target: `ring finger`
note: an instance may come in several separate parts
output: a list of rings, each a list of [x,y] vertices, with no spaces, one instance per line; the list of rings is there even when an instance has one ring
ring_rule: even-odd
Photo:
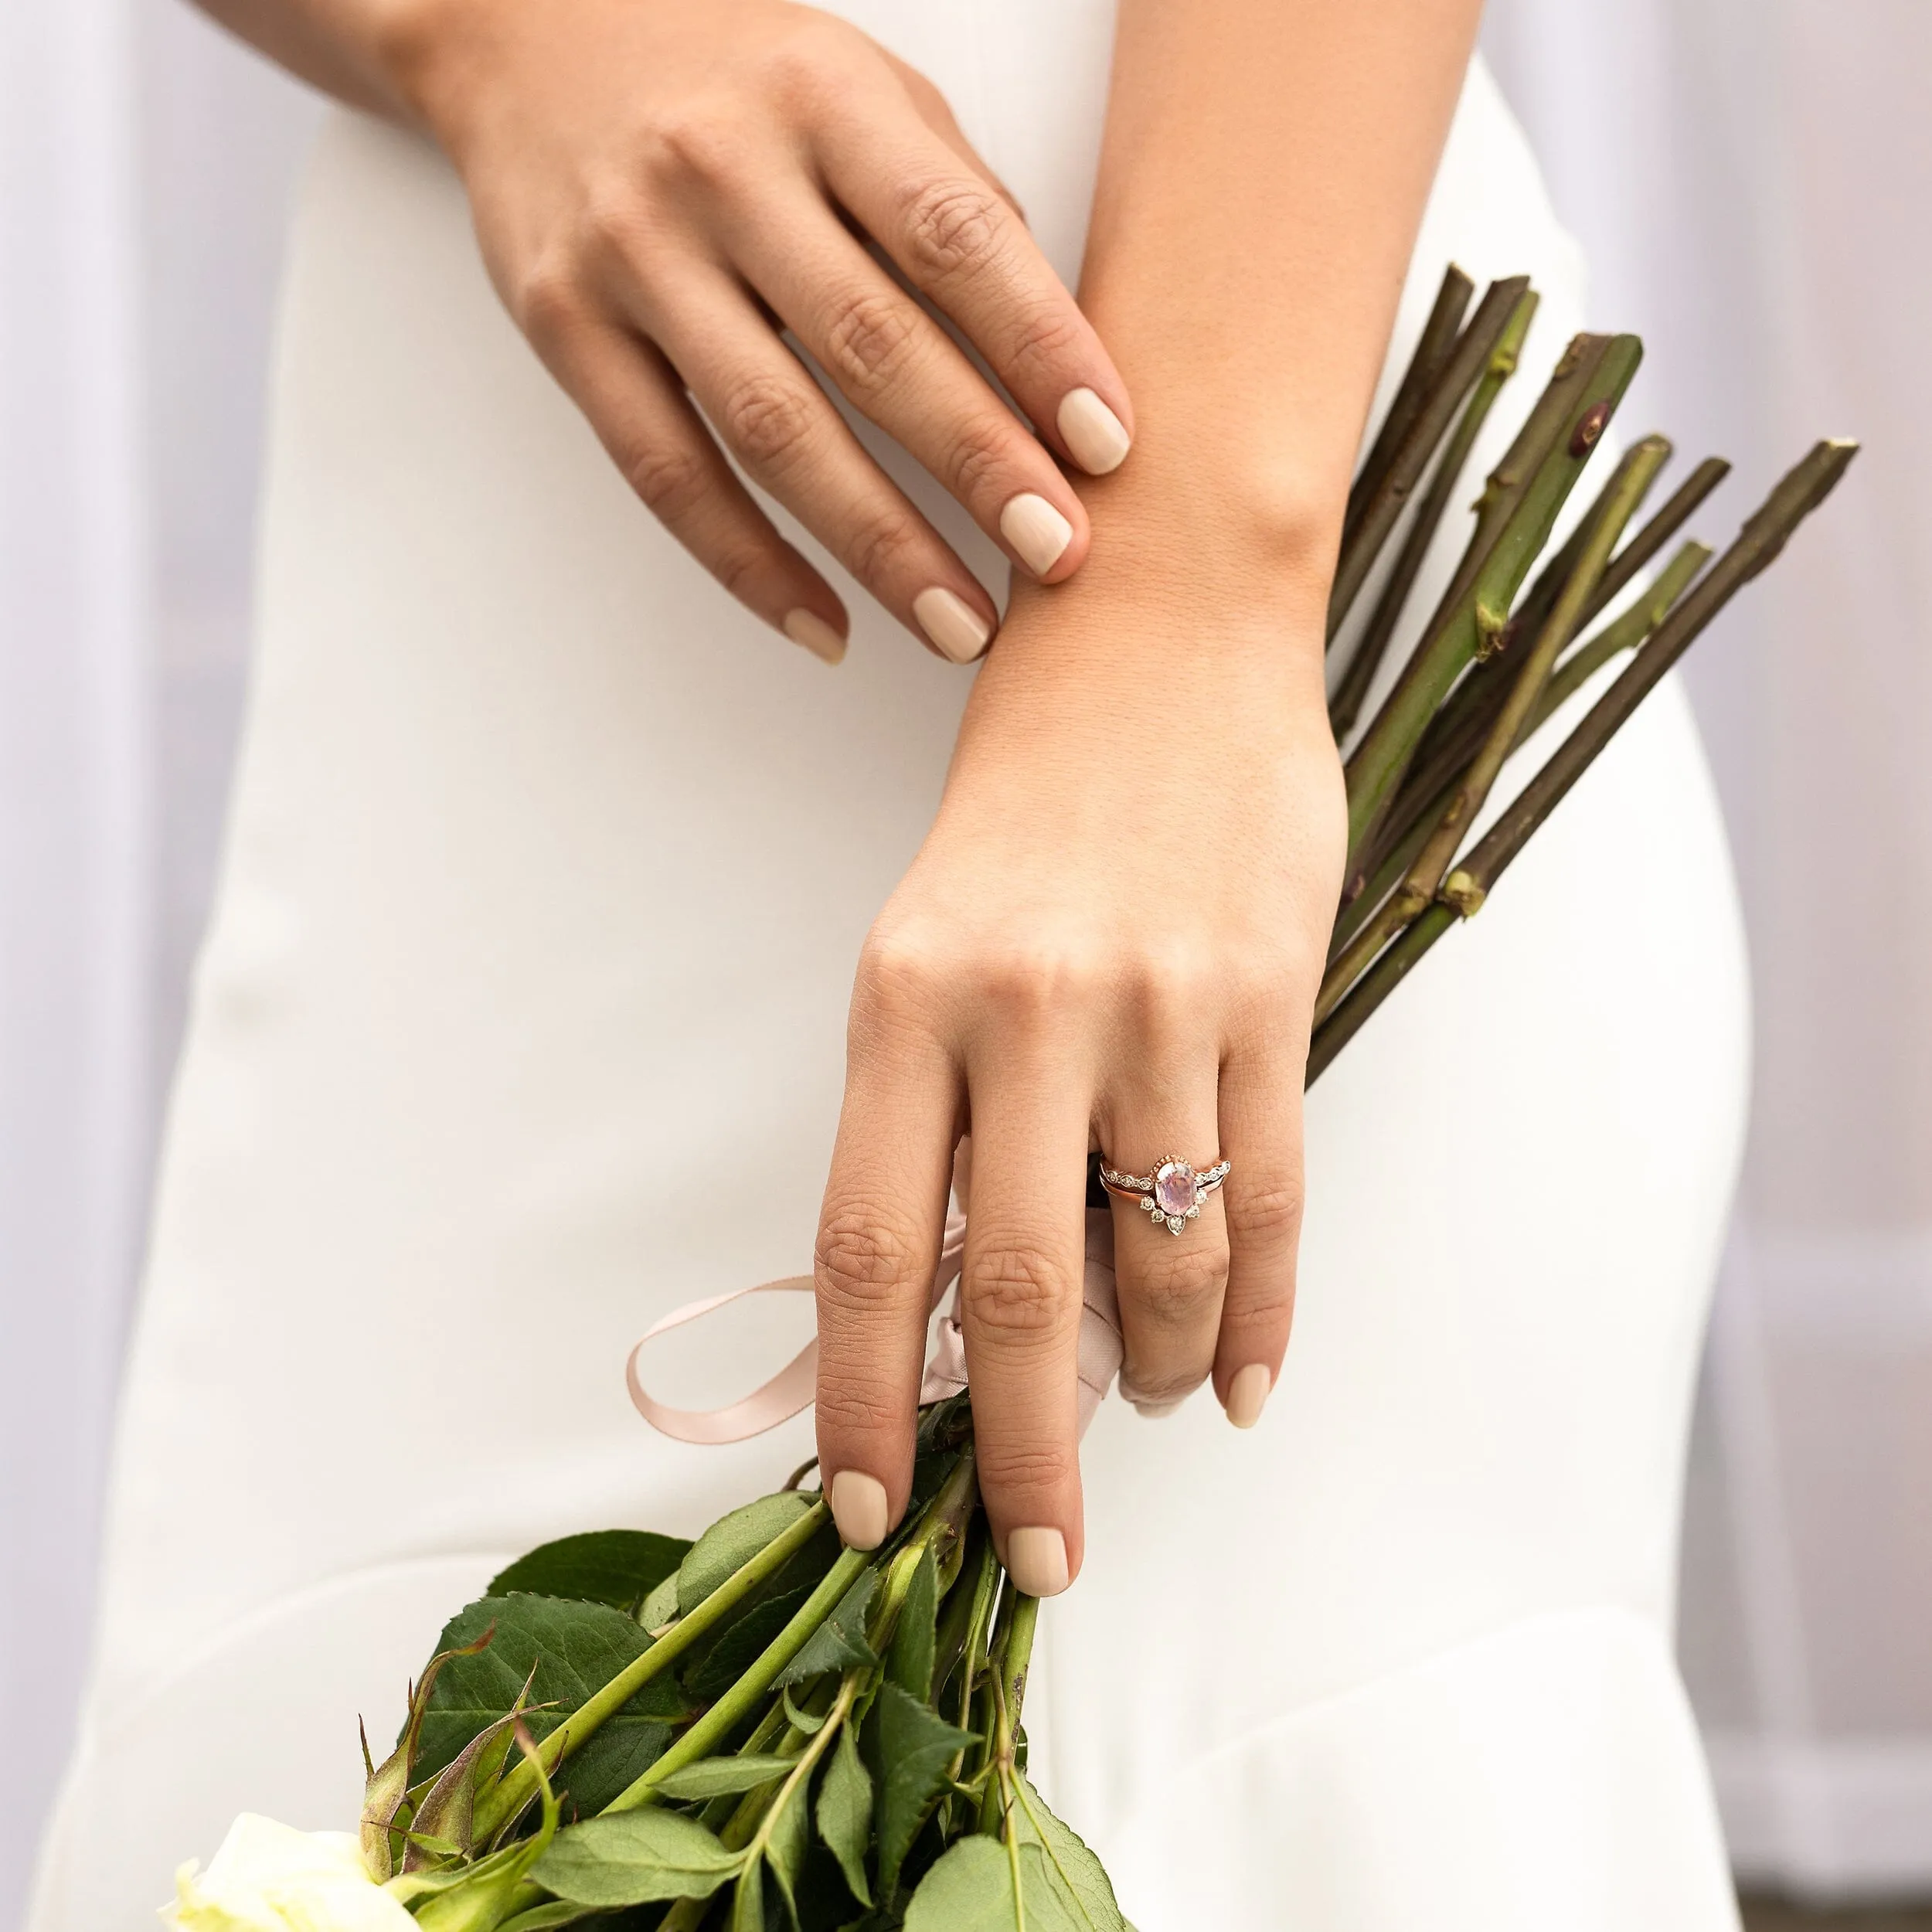
[[[637,319],[676,367],[721,440],[750,475],[818,537],[874,597],[941,655],[955,662],[971,662],[985,651],[998,622],[992,600],[961,561],[866,451],[823,391],[725,270],[707,264],[689,266],[675,291],[658,291]]]
[[[1120,1381],[1121,1393],[1145,1412],[1160,1413],[1177,1404],[1207,1379],[1213,1366],[1229,1268],[1229,1242],[1221,1194],[1202,1191],[1193,1177],[1206,1174],[1219,1161],[1216,1061],[1210,1055],[1142,1070],[1104,1110],[1101,1156],[1107,1168],[1142,1182],[1160,1213],[1111,1189],[1115,1233],[1115,1265],[1124,1351]]]

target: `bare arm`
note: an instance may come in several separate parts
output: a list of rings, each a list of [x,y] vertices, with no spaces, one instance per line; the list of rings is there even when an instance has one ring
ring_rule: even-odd
[[[846,1100],[821,1231],[821,1451],[842,1525],[884,1523],[904,1505],[923,1293],[957,1133],[971,1128],[971,1201],[962,1298],[983,1490],[1003,1555],[1024,1590],[1063,1588],[1082,1555],[1075,1392],[1087,1149],[1144,1177],[1164,1155],[1233,1163],[1226,1182],[1179,1232],[1116,1200],[1115,1255],[1127,1355],[1121,1386],[1147,1406],[1172,1403],[1209,1376],[1231,1420],[1255,1422],[1287,1347],[1302,1202],[1301,1092],[1311,1014],[1341,883],[1345,812],[1321,688],[1323,617],[1352,463],[1478,16],[1477,0],[1122,0],[1114,87],[1082,298],[1137,398],[1133,461],[1083,491],[1095,532],[1090,562],[1063,588],[1017,590],[999,644],[977,682],[936,827],[871,937],[855,995]]]

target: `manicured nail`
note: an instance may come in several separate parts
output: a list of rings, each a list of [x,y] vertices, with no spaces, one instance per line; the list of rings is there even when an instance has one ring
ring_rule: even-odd
[[[1015,1586],[1026,1595],[1045,1597],[1064,1592],[1070,1581],[1065,1539],[1059,1529],[1049,1527],[1024,1527],[1011,1531],[1007,1537],[1006,1567]]]
[[[964,664],[975,661],[985,651],[991,635],[990,627],[958,596],[947,589],[934,586],[920,593],[913,600],[913,612],[930,640],[943,655],[955,663]]]
[[[1131,440],[1119,418],[1094,390],[1083,387],[1068,393],[1057,412],[1057,425],[1071,454],[1081,468],[1093,475],[1107,474],[1119,466],[1128,453]]]
[[[1072,539],[1072,525],[1049,502],[1036,494],[1024,493],[1011,498],[1000,512],[999,526],[1002,534],[1021,560],[1036,575],[1044,577],[1058,561]]]
[[[882,1483],[868,1474],[850,1469],[839,1471],[832,1480],[828,1495],[832,1511],[842,1542],[850,1549],[863,1551],[876,1549],[885,1538],[888,1526],[886,1492]]]
[[[1252,1428],[1258,1420],[1272,1389],[1273,1376],[1266,1365],[1253,1362],[1238,1371],[1230,1382],[1224,1410],[1230,1422],[1240,1429]]]
[[[828,664],[835,665],[842,661],[847,650],[847,641],[832,625],[809,610],[801,607],[788,612],[781,626],[786,635]]]

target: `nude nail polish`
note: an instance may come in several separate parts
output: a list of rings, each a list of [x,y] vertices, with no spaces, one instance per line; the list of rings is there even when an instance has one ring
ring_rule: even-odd
[[[1043,577],[1056,565],[1072,539],[1073,529],[1067,519],[1045,498],[1031,492],[1015,495],[1002,508],[998,521],[1001,532],[1024,564],[1036,575]]]
[[[1236,1372],[1230,1383],[1224,1410],[1230,1422],[1240,1429],[1252,1428],[1258,1420],[1272,1389],[1273,1376],[1265,1364],[1250,1363]]]
[[[1044,1597],[1059,1594],[1066,1589],[1070,1577],[1065,1540],[1060,1531],[1052,1527],[1022,1527],[1009,1532],[1006,1541],[1005,1566],[1015,1586],[1026,1595]]]
[[[781,625],[786,636],[828,664],[835,665],[842,660],[847,648],[847,641],[832,626],[811,611],[801,607],[787,613]]]
[[[862,1471],[848,1469],[839,1471],[832,1480],[828,1494],[832,1515],[842,1541],[850,1549],[863,1551],[876,1549],[884,1539],[888,1528],[887,1497],[884,1486],[876,1478]]]
[[[1077,464],[1090,475],[1104,475],[1118,468],[1129,451],[1131,440],[1120,419],[1093,389],[1083,387],[1069,392],[1059,406],[1056,419],[1059,430]]]
[[[975,662],[986,649],[992,629],[976,612],[953,591],[938,586],[923,590],[913,600],[913,613],[930,639],[944,656],[957,664]]]

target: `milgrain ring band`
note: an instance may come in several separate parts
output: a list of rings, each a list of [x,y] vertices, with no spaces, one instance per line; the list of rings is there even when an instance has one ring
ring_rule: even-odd
[[[1188,1223],[1199,1217],[1203,1200],[1221,1186],[1231,1169],[1231,1162],[1223,1160],[1202,1171],[1177,1156],[1163,1156],[1150,1175],[1141,1175],[1117,1171],[1103,1165],[1099,1170],[1101,1183],[1108,1193],[1135,1202],[1156,1222],[1178,1236]]]

